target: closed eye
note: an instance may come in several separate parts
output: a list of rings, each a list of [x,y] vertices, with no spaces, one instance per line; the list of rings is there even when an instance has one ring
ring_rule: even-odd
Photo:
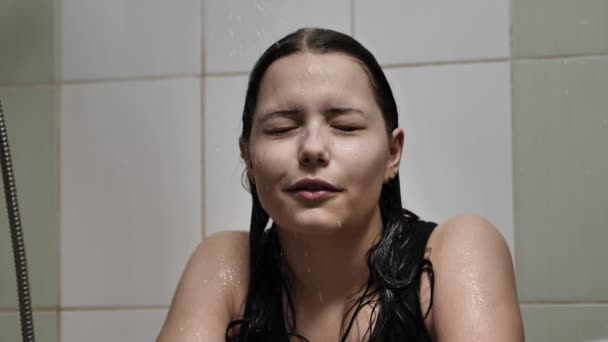
[[[283,135],[289,132],[298,128],[298,126],[283,126],[279,127],[274,127],[265,129],[264,132],[266,134],[278,136]]]
[[[333,128],[343,132],[353,132],[362,129],[360,126],[350,125],[332,125]]]

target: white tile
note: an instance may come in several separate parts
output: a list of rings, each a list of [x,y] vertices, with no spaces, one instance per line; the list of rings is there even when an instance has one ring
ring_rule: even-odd
[[[355,0],[354,34],[377,58],[381,64],[390,64],[489,58],[509,57],[509,0],[467,0],[457,1],[447,0],[427,1],[405,0],[385,0],[377,1]]]
[[[139,82],[109,83],[63,86],[61,94],[61,300],[63,306],[167,305],[187,260],[201,236],[200,78],[188,79]]]
[[[458,65],[434,67],[395,69],[388,70],[387,75],[397,101],[400,114],[400,125],[406,132],[404,153],[402,157],[401,172],[402,191],[405,206],[423,218],[440,222],[457,214],[468,213],[482,215],[496,225],[505,237],[513,253],[513,205],[510,82],[510,68],[508,63],[490,63],[486,64]]]
[[[209,0],[204,2],[205,66],[205,71],[210,73],[244,71],[250,70],[261,53],[272,43],[298,28],[316,26],[335,30],[346,33],[350,33],[351,16],[351,0],[337,0],[333,1],[315,0],[302,1],[294,0]]]
[[[248,230],[251,212],[251,196],[244,188],[241,183],[241,176],[245,167],[240,157],[238,142],[242,127],[241,120],[247,82],[247,78],[243,76],[236,77],[207,77],[205,81],[204,137],[205,175],[204,185],[205,199],[205,224],[207,236],[215,232],[223,230]]]
[[[154,341],[159,333],[166,316],[167,310],[122,310],[118,311],[65,311],[61,313],[61,342],[79,342],[83,341],[92,342],[105,342],[110,341],[115,342]]]
[[[196,74],[201,73],[201,59],[202,13],[200,0],[178,0],[174,1],[152,0],[108,0],[104,1],[90,0],[61,0],[60,30],[61,38],[61,76],[63,80],[167,75]]]

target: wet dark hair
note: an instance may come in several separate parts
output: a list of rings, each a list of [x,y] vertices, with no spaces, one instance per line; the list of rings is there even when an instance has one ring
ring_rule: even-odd
[[[412,223],[419,219],[416,215],[402,207],[399,178],[397,174],[382,187],[379,199],[379,204],[383,227],[380,239],[368,250],[367,261],[370,275],[363,293],[345,315],[352,318],[343,326],[344,330],[341,340],[346,340],[358,312],[366,306],[373,307],[366,335],[370,341],[431,341],[423,322],[432,306],[433,271],[431,262],[422,256],[427,240],[412,228]],[[305,337],[297,333],[295,310],[275,224],[266,230],[270,217],[261,204],[254,184],[249,181],[252,203],[249,241],[250,247],[249,283],[243,316],[239,319],[230,322],[226,330],[226,341],[288,341],[290,336],[296,336],[307,342]],[[331,30],[315,28],[304,28],[290,34],[270,46],[261,56],[250,73],[242,120],[243,126],[241,138],[244,142],[249,143],[259,89],[264,74],[272,63],[281,58],[301,52],[324,53],[342,53],[355,58],[362,66],[367,74],[378,105],[383,115],[388,135],[399,125],[397,107],[389,84],[380,66],[372,54],[363,46],[350,36]],[[425,271],[428,275],[431,286],[431,300],[424,314],[420,305],[420,278]]]

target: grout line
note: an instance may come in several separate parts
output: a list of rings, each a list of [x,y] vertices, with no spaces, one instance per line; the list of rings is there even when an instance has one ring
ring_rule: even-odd
[[[608,301],[569,301],[565,300],[567,301],[520,301],[519,304],[522,305],[608,305]]]
[[[205,1],[201,0],[201,72],[202,74],[200,82],[200,132],[199,136],[200,140],[199,142],[200,150],[200,160],[201,172],[199,176],[200,178],[200,206],[201,241],[205,239],[206,237],[207,228],[205,224],[205,210],[206,206],[205,185],[205,147],[204,142],[205,144],[204,134],[206,125],[205,124],[205,70],[206,66],[205,59],[205,45],[206,39],[204,26],[205,18]]]
[[[503,58],[492,58],[480,59],[458,60],[448,60],[444,61],[424,62],[401,63],[389,64],[379,64],[384,69],[409,68],[427,67],[436,66],[451,65],[470,64],[491,63],[508,62],[511,58],[505,57]],[[247,71],[233,71],[229,72],[213,72],[205,73],[205,77],[222,77],[245,76],[249,75]]]
[[[355,0],[351,0],[350,3],[351,6],[350,11],[350,33],[351,37],[355,38]]]
[[[80,306],[68,307],[55,306],[45,307],[33,307],[32,310],[34,312],[39,312],[56,313],[60,314],[61,312],[90,311],[137,311],[160,310],[168,310],[170,306],[162,305],[160,306],[126,306],[122,307],[118,306],[98,307],[93,306],[91,307],[86,306],[78,307]],[[0,308],[0,314],[13,313],[19,313],[19,308]]]
[[[204,73],[204,77],[210,78],[211,77],[227,77],[244,76],[248,76],[249,72],[245,71],[230,71],[228,72],[206,72]]]
[[[10,84],[0,85],[0,90],[20,90],[34,88],[48,88],[53,87],[58,85],[58,82],[53,82],[31,83],[20,83]]]
[[[98,306],[74,306],[66,307],[56,306],[44,307],[46,306],[38,307],[33,307],[31,311],[38,312],[46,312],[50,313],[55,312],[99,311],[138,311],[161,310],[167,310],[171,307],[168,305],[160,305],[156,306],[106,306],[102,307]],[[578,301],[574,300],[558,300],[560,301],[552,300],[542,301],[526,300],[524,301],[519,301],[519,305],[608,305],[608,300],[600,300],[596,301],[592,300],[582,300]],[[0,314],[13,313],[19,313],[19,308],[0,308]]]
[[[42,312],[51,313],[58,312],[58,307],[32,307],[32,312]],[[21,311],[17,308],[0,308],[0,314],[20,313],[19,312]]]
[[[71,307],[60,307],[61,312],[67,312],[90,311],[139,311],[162,310],[168,310],[170,306],[126,306],[122,307],[118,306],[108,306],[100,307],[90,306],[92,307],[84,306],[75,306]]]
[[[508,14],[508,27],[509,41],[508,39],[509,45],[509,55],[511,59],[513,58],[514,40],[514,30],[513,19],[512,21],[514,10],[514,6],[513,1],[509,1]]]
[[[227,71],[225,72],[206,72],[190,74],[181,74],[146,76],[124,77],[115,77],[95,79],[65,80],[60,80],[55,82],[29,83],[17,83],[0,85],[0,90],[21,89],[27,88],[46,87],[61,85],[73,85],[103,83],[165,80],[206,77],[204,78],[219,77],[248,76],[249,71]],[[608,58],[608,53],[602,53],[600,54],[586,54],[564,55],[518,58],[511,58],[507,57],[457,60],[450,60],[430,62],[397,63],[393,64],[381,64],[382,69],[411,68],[450,65],[475,64],[487,63],[512,62],[526,62],[543,61],[566,60],[577,60],[593,58]]]
[[[608,53],[595,53],[589,54],[582,53],[578,54],[572,54],[554,55],[550,55],[534,57],[519,57],[511,58],[511,60],[521,62],[547,61],[560,60],[577,60],[593,58],[604,58],[608,57]]]
[[[516,149],[515,128],[515,103],[514,96],[515,92],[514,85],[514,73],[513,62],[511,58],[509,65],[510,99],[511,109],[510,107],[511,141],[511,187],[512,187],[511,192],[512,198],[511,202],[512,208],[512,219],[513,225],[512,229],[513,239],[512,243],[513,250],[513,254],[512,258],[514,271],[517,272],[517,250],[516,237],[517,233],[516,214],[516,183],[515,176],[517,168],[515,164],[516,162],[515,153]],[[508,15],[509,17],[508,23],[509,23],[508,29],[509,39],[509,55],[512,59],[513,53],[514,40],[513,27],[513,23],[512,19],[513,15],[513,1],[509,1]]]
[[[396,64],[383,64],[381,65],[383,69],[410,68],[429,67],[439,66],[456,65],[476,64],[487,63],[496,63],[507,62],[511,60],[506,57],[504,58],[492,58],[482,59],[460,60],[445,61],[427,62],[398,63]]]
[[[61,241],[62,209],[61,193],[62,195],[61,158],[61,96],[62,86],[56,86],[55,99],[54,107],[56,144],[55,143],[56,165],[56,203],[57,217],[56,215],[57,229],[56,228],[57,236],[57,304],[61,305],[61,272],[62,268],[61,257],[61,248],[62,246]],[[60,326],[61,322],[60,317],[60,309],[57,310],[58,316],[57,323],[58,341],[61,341],[60,336]]]
[[[379,64],[384,69],[411,68],[437,66],[450,65],[469,64],[492,63],[503,62],[507,62],[511,59],[505,57],[505,58],[472,59],[470,60],[459,60],[428,62],[397,63],[393,64]],[[205,73],[204,77],[224,77],[245,76],[249,75],[247,71],[233,71],[229,72],[213,72]]]
[[[19,83],[0,85],[0,90],[5,89],[18,89],[55,86],[66,85],[94,84],[101,83],[135,82],[142,81],[152,81],[167,80],[182,79],[199,78],[203,75],[200,72],[195,74],[180,74],[166,75],[146,76],[124,77],[115,77],[95,79],[62,80],[59,80],[54,82],[32,83]]]
[[[197,78],[201,77],[201,73],[195,73],[191,74],[180,74],[166,75],[144,76],[139,76],[131,77],[127,76],[123,77],[114,77],[95,79],[89,79],[69,80],[61,81],[60,84],[65,85],[75,85],[86,84],[103,83],[126,82],[149,81],[169,80],[176,79],[182,79]]]
[[[426,62],[418,62],[386,64],[380,64],[383,69],[406,68],[452,65],[469,64],[494,63],[514,61],[520,62],[541,61],[547,61],[564,59],[573,60],[592,58],[601,58],[608,57],[608,53],[606,54],[583,54],[561,55],[520,58],[506,57],[470,59],[454,60],[449,60]],[[205,72],[204,77],[219,77],[242,76],[247,76],[249,71],[227,71],[225,72]]]
[[[57,166],[57,208],[57,267],[57,296],[56,321],[57,341],[60,342],[62,339],[62,328],[61,311],[60,306],[62,302],[61,291],[61,272],[62,268],[61,263],[61,243],[62,205],[61,196],[62,192],[61,171],[61,107],[61,100],[62,88],[60,81],[62,78],[62,60],[63,56],[62,51],[62,17],[61,13],[62,7],[62,0],[55,0],[54,40],[55,72],[55,84],[56,88],[55,97],[55,122],[56,144],[55,148],[57,161],[56,168]]]

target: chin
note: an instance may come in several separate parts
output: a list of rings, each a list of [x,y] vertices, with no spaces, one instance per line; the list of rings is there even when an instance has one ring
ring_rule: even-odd
[[[340,220],[334,215],[322,215],[320,214],[316,215],[298,215],[299,217],[292,218],[289,222],[284,225],[278,224],[285,230],[299,234],[320,234],[336,232],[340,231],[344,227],[344,222]]]

